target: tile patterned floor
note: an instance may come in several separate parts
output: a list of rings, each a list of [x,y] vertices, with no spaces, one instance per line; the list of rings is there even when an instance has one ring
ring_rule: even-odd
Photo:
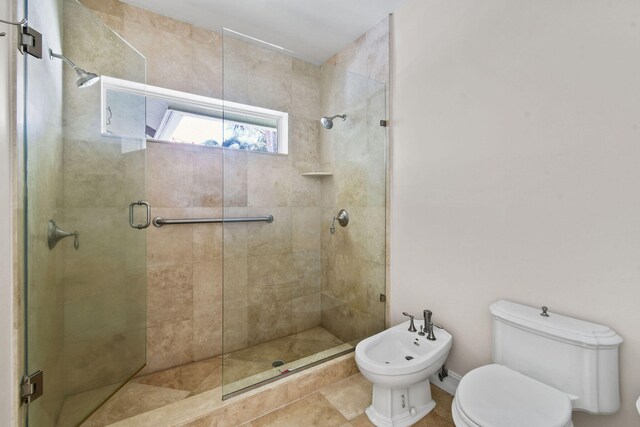
[[[270,413],[242,425],[242,427],[368,427],[374,426],[364,412],[371,402],[372,385],[360,374],[356,374],[306,397],[291,403]],[[454,427],[451,411],[452,396],[432,385],[432,394],[436,403],[435,409],[413,426],[420,427]]]
[[[260,380],[260,373],[265,372],[265,379],[278,375],[279,369],[272,369],[272,362],[279,359],[288,363],[280,369],[287,369],[291,364],[294,370],[296,361],[304,362],[308,357],[338,347],[345,344],[322,327],[316,327],[303,332],[274,340],[236,351],[224,356],[224,373],[222,367],[223,357],[217,357],[161,371],[135,378],[125,385],[88,419],[81,426],[92,427],[104,426],[169,404],[221,386],[223,382],[232,385],[248,377],[252,380]],[[111,385],[102,389],[90,391],[67,397],[63,406],[57,427],[70,427],[77,423],[72,414],[77,413],[88,406],[94,406],[95,396],[109,395]]]
[[[101,427],[222,386],[222,357],[205,360],[132,379],[85,422],[81,427]],[[374,426],[363,412],[371,402],[372,386],[360,373],[316,391],[312,394],[288,404],[243,425],[245,427],[349,427]],[[261,348],[245,349],[230,355],[234,359],[231,372],[224,372],[232,378],[253,373],[257,366],[270,367],[272,360],[284,358],[298,358],[340,342],[322,328],[315,328],[295,336],[260,344]],[[420,427],[454,427],[451,414],[452,396],[432,385],[432,394],[436,402],[435,410],[414,425]],[[92,392],[68,397],[64,408],[68,411],[83,407],[83,399],[91,399]],[[63,416],[59,421],[58,427],[66,426]]]

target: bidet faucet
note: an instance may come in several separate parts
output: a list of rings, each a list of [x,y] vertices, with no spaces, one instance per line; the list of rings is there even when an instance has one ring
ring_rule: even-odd
[[[412,332],[416,332],[417,330],[414,323],[414,316],[405,312],[403,312],[403,315],[408,316],[410,319],[410,325],[408,331]]]
[[[427,339],[430,340],[435,341],[436,339],[433,329],[434,326],[440,329],[443,329],[443,327],[439,325],[435,324],[431,321],[432,317],[432,313],[433,314],[431,310],[425,310],[423,311],[424,319],[424,330],[427,335]]]

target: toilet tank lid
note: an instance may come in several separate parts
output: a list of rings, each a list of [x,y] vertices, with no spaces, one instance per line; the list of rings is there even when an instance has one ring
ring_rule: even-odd
[[[590,348],[610,348],[619,346],[624,340],[609,327],[549,312],[549,317],[540,316],[541,309],[535,308],[501,299],[490,306],[490,312],[496,318],[520,328],[555,339],[577,345]]]

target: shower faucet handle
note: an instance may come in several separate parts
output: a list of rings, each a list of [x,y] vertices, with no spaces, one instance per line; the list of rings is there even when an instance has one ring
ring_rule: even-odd
[[[416,318],[412,315],[407,313],[408,312],[403,312],[403,315],[409,317],[410,319],[410,325],[408,331],[411,332],[417,332],[417,330],[414,323],[414,318]]]

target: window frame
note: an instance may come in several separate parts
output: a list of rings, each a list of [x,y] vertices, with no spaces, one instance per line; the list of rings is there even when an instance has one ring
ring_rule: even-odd
[[[116,78],[108,76],[101,76],[101,132],[103,136],[122,137],[107,132],[107,114],[106,95],[108,90],[111,90],[159,99],[164,101],[181,103],[201,109],[210,111],[223,117],[225,113],[251,116],[262,119],[275,120],[277,124],[277,138],[278,152],[239,150],[242,151],[265,154],[288,155],[289,151],[288,140],[288,113],[280,111],[244,104],[229,101],[145,84]],[[146,141],[159,141],[177,144],[181,143],[153,139],[145,136]]]

